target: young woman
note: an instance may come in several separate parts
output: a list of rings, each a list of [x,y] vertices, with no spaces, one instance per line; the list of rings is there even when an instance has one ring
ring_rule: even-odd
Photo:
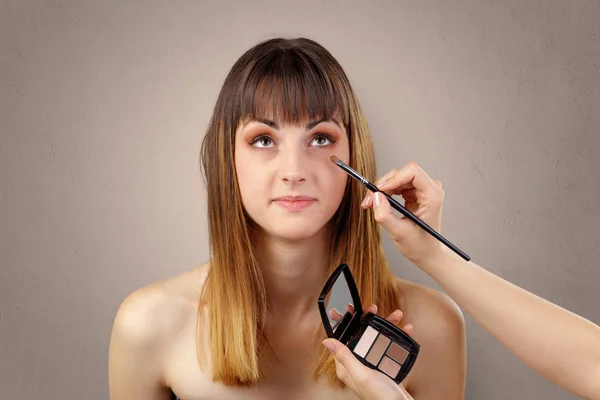
[[[390,271],[381,246],[379,228],[372,210],[360,208],[366,190],[328,160],[333,154],[362,173],[368,180],[377,178],[370,132],[347,76],[333,56],[318,43],[304,38],[265,40],[247,51],[233,66],[222,87],[202,147],[201,156],[207,191],[211,258],[203,265],[174,277],[133,291],[124,301],[116,314],[110,346],[109,375],[111,400],[169,399],[175,396],[183,400],[218,399],[447,399],[464,398],[466,366],[464,320],[457,305],[441,292],[397,278]],[[399,386],[379,372],[370,370],[353,380],[322,343],[326,336],[318,313],[317,298],[330,273],[342,262],[349,264],[364,304],[403,328],[421,344],[419,357],[407,379]],[[434,194],[430,204],[420,207],[417,214],[438,230],[443,192],[431,180]],[[422,251],[422,232],[417,232],[404,254]]]

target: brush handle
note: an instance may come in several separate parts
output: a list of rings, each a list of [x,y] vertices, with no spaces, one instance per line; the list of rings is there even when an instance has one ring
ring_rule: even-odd
[[[383,194],[388,200],[391,206],[423,229],[456,253],[466,261],[470,261],[470,257],[427,224],[416,216],[388,194],[380,190],[374,185],[372,183],[363,181],[363,184],[374,193],[379,192]]]

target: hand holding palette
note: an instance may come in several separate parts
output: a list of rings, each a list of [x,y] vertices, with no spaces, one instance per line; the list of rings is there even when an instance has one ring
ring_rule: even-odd
[[[382,372],[398,383],[402,382],[411,370],[418,355],[420,345],[407,334],[388,321],[372,313],[362,314],[362,307],[357,287],[347,264],[341,264],[335,270],[326,283],[319,297],[318,303],[321,316],[328,337],[336,339],[346,345],[363,364],[375,370]]]

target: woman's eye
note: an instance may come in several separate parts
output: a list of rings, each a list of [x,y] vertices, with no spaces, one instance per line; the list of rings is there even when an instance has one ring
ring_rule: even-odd
[[[255,146],[261,148],[272,147],[273,143],[273,141],[270,137],[266,136],[259,136],[251,141],[250,145]]]
[[[335,141],[331,136],[324,134],[317,134],[313,139],[312,143],[313,143],[317,146],[325,146],[329,144],[335,143]]]

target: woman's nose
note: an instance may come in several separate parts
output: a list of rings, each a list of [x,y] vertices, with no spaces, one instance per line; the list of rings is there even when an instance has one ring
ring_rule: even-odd
[[[301,149],[294,149],[281,154],[282,158],[281,168],[282,180],[287,184],[296,184],[306,182],[306,168],[307,164]]]

